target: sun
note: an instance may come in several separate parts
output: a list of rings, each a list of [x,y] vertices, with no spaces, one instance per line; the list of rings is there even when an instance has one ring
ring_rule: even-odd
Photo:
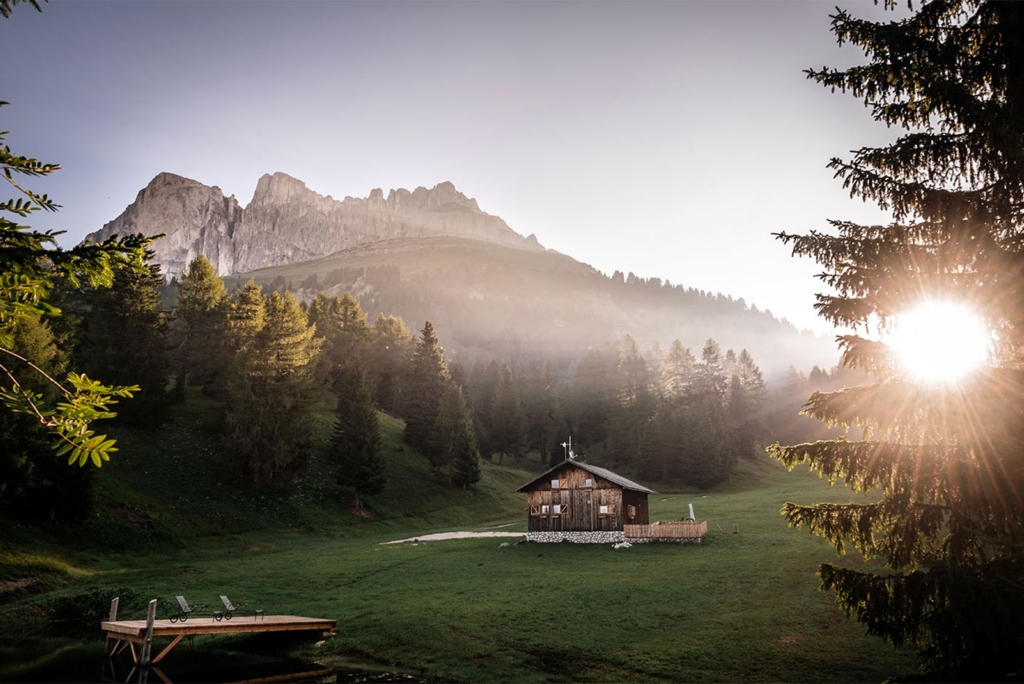
[[[982,319],[967,306],[957,303],[937,301],[922,305],[902,315],[897,319],[894,333],[887,341],[901,367],[918,380],[940,383],[955,382],[987,361],[992,341],[991,333]]]

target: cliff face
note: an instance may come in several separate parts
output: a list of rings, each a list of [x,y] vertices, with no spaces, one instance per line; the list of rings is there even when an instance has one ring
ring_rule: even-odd
[[[233,233],[241,220],[242,210],[234,197],[225,197],[219,187],[212,187],[169,173],[161,173],[154,178],[145,189],[141,190],[136,199],[120,216],[104,225],[102,229],[86,237],[92,241],[102,241],[113,235],[140,233],[147,235],[167,234],[154,244],[157,261],[163,265],[165,273],[178,275],[197,254],[205,254],[220,274],[232,273],[234,264]]]
[[[167,234],[152,245],[167,277],[180,274],[196,255],[205,254],[221,276],[319,258],[338,251],[381,240],[396,238],[449,236],[475,239],[527,250],[543,250],[534,237],[523,238],[498,217],[482,212],[474,199],[468,198],[447,181],[431,189],[391,190],[385,199],[382,189],[374,189],[367,198],[346,197],[342,202],[313,192],[300,181],[280,172],[259,179],[252,201],[243,210],[233,196],[225,197],[220,189],[165,172],[156,176],[121,215],[86,238],[97,242],[116,234]]]

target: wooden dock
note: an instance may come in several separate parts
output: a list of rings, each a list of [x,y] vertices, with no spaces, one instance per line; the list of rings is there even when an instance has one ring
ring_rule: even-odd
[[[154,620],[156,600],[151,601],[148,620],[116,620],[117,602],[116,598],[111,607],[111,620],[102,622],[101,627],[107,634],[107,654],[111,657],[129,648],[134,663],[144,667],[160,662],[183,637],[193,635],[208,634],[301,631],[333,633],[337,620],[284,615],[268,615],[259,617],[235,616],[231,620],[208,618],[191,618],[186,621]],[[149,657],[153,637],[169,637],[173,640],[154,657]],[[137,644],[142,647],[136,651]]]

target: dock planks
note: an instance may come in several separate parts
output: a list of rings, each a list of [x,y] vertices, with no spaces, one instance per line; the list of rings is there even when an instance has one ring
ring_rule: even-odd
[[[160,661],[183,637],[202,634],[302,631],[334,632],[337,620],[283,615],[268,615],[258,619],[247,616],[236,616],[229,620],[216,620],[212,618],[191,618],[185,622],[165,620],[153,620],[151,637],[173,637],[173,641],[150,662],[154,664]],[[108,643],[113,640],[117,643],[107,651],[112,655],[116,653],[121,642],[131,646],[131,652],[135,663],[149,664],[148,658],[139,658],[133,644],[145,644],[149,625],[147,620],[112,620],[102,622],[101,627],[107,634]]]
[[[217,621],[213,618],[191,618],[185,622],[172,622],[168,620],[155,620],[153,624],[153,637],[167,636],[230,633],[293,631],[333,631],[336,625],[336,620],[283,615],[269,615],[259,619],[237,616],[229,620]],[[101,626],[110,636],[139,643],[143,640],[147,625],[146,620],[126,620],[122,621],[104,621]]]

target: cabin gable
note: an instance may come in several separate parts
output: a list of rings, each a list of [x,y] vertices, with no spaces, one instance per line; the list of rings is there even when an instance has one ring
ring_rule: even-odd
[[[648,520],[647,494],[623,489],[620,485],[570,462],[566,462],[524,487],[528,495],[528,531],[533,532],[606,532],[623,531],[623,524],[646,524]]]
[[[566,462],[564,465],[530,486],[530,491],[554,491],[554,480],[559,482],[558,490],[589,489],[621,489],[621,487],[602,477],[575,466],[570,462]],[[588,487],[587,480],[591,481]]]

